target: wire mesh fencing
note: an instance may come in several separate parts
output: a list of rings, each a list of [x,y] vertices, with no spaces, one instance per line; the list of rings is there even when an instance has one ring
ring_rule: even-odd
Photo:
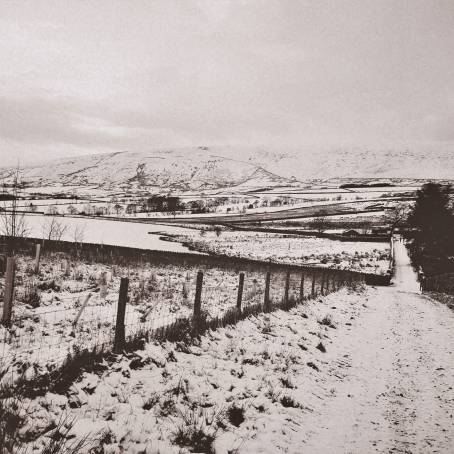
[[[25,263],[20,264],[12,313],[8,322],[0,326],[0,379],[25,373],[30,374],[57,368],[75,352],[85,350],[92,352],[117,351],[134,347],[150,338],[174,340],[198,334],[202,331],[235,322],[249,315],[281,308],[287,309],[307,299],[333,291],[349,282],[365,279],[360,273],[323,269],[307,269],[283,266],[269,271],[266,267],[248,268],[241,272],[237,269],[206,267],[202,269],[172,266],[156,268],[145,266],[140,269],[127,267],[72,263],[58,257],[44,263],[39,275],[31,272]]]

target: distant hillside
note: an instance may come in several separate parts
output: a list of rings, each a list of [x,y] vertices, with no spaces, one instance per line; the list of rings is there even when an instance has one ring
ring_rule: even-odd
[[[183,149],[185,150],[148,152],[125,152],[75,157],[23,168],[23,179],[34,186],[62,185],[66,186],[97,187],[109,190],[115,189],[154,188],[187,191],[192,190],[199,191],[245,185],[249,182],[254,185],[271,186],[278,184],[289,184],[290,180],[274,174],[255,164],[212,154],[203,149]],[[10,169],[0,170],[0,178],[8,178]]]
[[[347,149],[327,150],[299,149],[283,152],[277,152],[257,148],[225,147],[196,147],[182,149],[142,152],[121,152],[68,158],[23,168],[23,178],[35,187],[60,185],[86,187],[96,187],[108,190],[121,189],[162,189],[186,191],[199,191],[226,188],[243,189],[289,185],[304,181],[316,180],[368,178],[384,180],[393,178],[412,179],[452,179],[454,175],[454,160],[452,150],[435,150],[403,151]],[[0,178],[8,179],[10,169],[2,169],[0,173]]]

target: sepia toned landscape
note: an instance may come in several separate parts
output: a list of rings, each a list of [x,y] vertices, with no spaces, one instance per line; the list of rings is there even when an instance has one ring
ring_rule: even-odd
[[[454,173],[452,122],[454,7],[444,1],[280,1],[232,0],[55,2],[40,0],[0,3],[0,329],[0,454],[370,454],[454,453]]]

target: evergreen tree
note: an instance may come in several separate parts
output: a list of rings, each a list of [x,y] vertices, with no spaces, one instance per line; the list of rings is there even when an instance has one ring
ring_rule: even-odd
[[[411,252],[415,262],[425,268],[425,272],[429,274],[447,272],[452,266],[452,262],[450,259],[454,253],[454,219],[451,200],[450,201],[451,185],[442,185],[434,183],[426,183],[421,189],[417,191],[417,198],[413,209],[408,219],[408,223],[410,230],[409,236],[413,239],[411,246]]]

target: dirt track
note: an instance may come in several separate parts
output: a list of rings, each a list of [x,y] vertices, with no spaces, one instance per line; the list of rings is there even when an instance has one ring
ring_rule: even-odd
[[[395,249],[397,266],[393,287],[370,289],[364,310],[355,321],[347,337],[333,344],[334,353],[338,361],[332,372],[338,374],[341,367],[344,377],[339,385],[339,378],[333,377],[333,386],[336,390],[336,397],[325,402],[324,409],[313,417],[310,427],[319,427],[306,435],[308,440],[304,451],[310,454],[327,453],[347,453],[364,454],[372,452],[387,453],[454,453],[454,312],[442,305],[421,294],[404,245],[398,242]]]

